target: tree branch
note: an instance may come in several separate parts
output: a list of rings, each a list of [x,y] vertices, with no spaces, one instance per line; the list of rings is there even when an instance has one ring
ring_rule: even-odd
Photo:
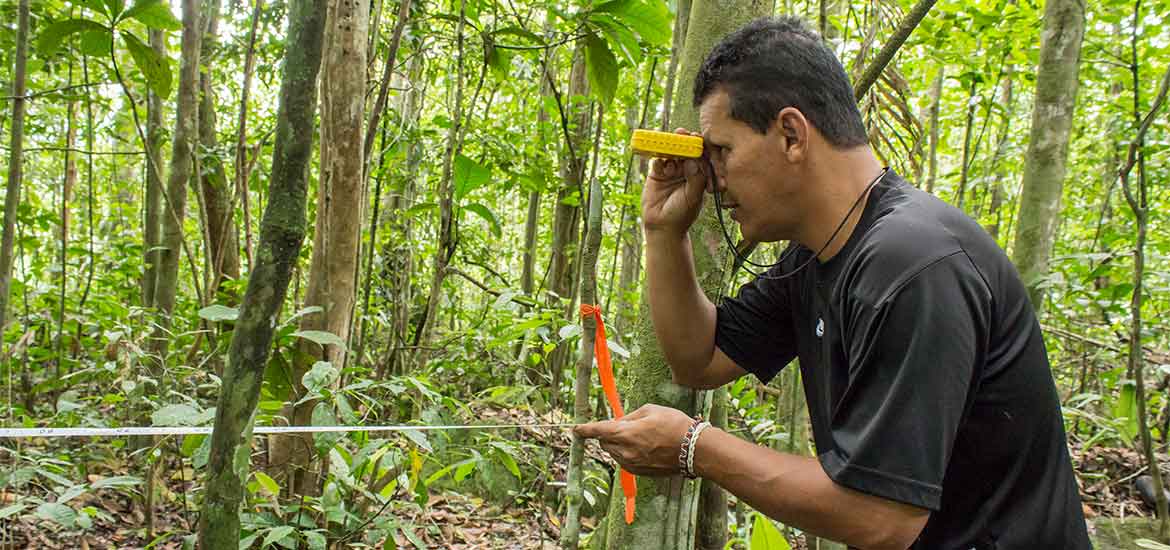
[[[873,85],[905,41],[933,6],[937,0],[919,0],[917,4],[910,10],[881,50],[863,73],[855,85],[855,99],[859,101]]]

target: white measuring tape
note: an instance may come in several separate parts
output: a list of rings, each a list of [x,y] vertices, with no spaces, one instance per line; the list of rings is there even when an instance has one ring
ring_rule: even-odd
[[[212,433],[212,427],[157,426],[153,427],[89,428],[0,428],[0,439],[27,438],[102,437],[173,435],[208,435]],[[562,428],[575,426],[575,423],[550,423],[546,424],[501,424],[479,425],[395,425],[373,426],[257,426],[252,429],[252,434],[279,434],[341,432],[392,432],[479,429],[534,428]]]

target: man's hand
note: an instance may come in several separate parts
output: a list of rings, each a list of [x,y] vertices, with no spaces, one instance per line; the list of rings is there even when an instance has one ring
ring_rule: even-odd
[[[642,206],[643,224],[648,231],[665,230],[681,235],[685,233],[697,218],[701,208],[707,179],[704,159],[677,159],[653,158],[651,163],[642,194]],[[687,135],[700,135],[680,128],[675,133]]]
[[[581,437],[598,439],[603,449],[608,453],[624,468],[633,474],[658,477],[680,474],[678,458],[682,438],[690,426],[692,419],[679,410],[648,403],[619,420],[603,421],[579,425],[573,431]]]

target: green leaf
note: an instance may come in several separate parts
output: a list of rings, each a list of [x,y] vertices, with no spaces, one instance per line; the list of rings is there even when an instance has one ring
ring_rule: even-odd
[[[489,223],[493,235],[500,238],[502,235],[502,229],[498,219],[493,212],[484,205],[477,203],[465,206],[466,209],[478,215]]]
[[[182,30],[182,23],[172,14],[168,5],[161,0],[139,0],[119,18],[122,19],[135,19],[143,23],[149,28],[173,31]]]
[[[757,513],[753,522],[752,530],[750,540],[749,550],[791,550],[790,546],[783,536],[766,516]]]
[[[107,10],[107,14],[113,19],[117,19],[119,15],[123,12],[124,6],[124,0],[104,0]]]
[[[460,482],[473,472],[480,461],[477,459],[469,459],[459,465],[455,472],[454,476],[455,482]]]
[[[304,338],[323,346],[328,345],[335,345],[344,350],[346,348],[345,341],[340,337],[330,332],[315,330],[303,330],[292,333],[292,336]]]
[[[302,378],[302,383],[306,389],[306,396],[315,396],[323,389],[330,388],[337,379],[339,374],[337,370],[330,362],[324,361],[317,361],[311,368]]]
[[[168,58],[158,54],[132,33],[122,30],[120,33],[138,69],[142,72],[149,87],[162,99],[168,98],[171,91],[172,77]]]
[[[456,157],[454,164],[454,170],[455,188],[454,193],[456,200],[459,200],[475,189],[487,183],[491,180],[491,170],[483,166],[471,159],[461,154]]]
[[[63,504],[52,502],[46,502],[37,507],[36,515],[43,519],[54,522],[65,527],[70,528],[76,526],[76,512],[70,507]]]
[[[26,504],[18,502],[0,509],[0,520],[7,518],[21,512],[27,508]]]
[[[1134,544],[1141,548],[1151,550],[1170,550],[1170,545],[1163,544],[1153,540],[1143,538],[1134,540]]]
[[[190,458],[194,453],[202,444],[204,439],[207,439],[208,436],[204,435],[188,435],[183,437],[183,442],[180,450],[181,456]]]
[[[231,321],[237,320],[239,315],[239,309],[218,304],[214,304],[198,310],[199,317],[212,322]]]
[[[191,405],[182,403],[168,405],[152,413],[151,418],[153,426],[190,426],[197,425],[202,415],[196,408]]]
[[[426,202],[411,206],[405,213],[406,217],[413,217],[424,212],[434,209],[438,207],[437,203],[431,202]]]
[[[253,474],[260,485],[262,487],[270,494],[274,496],[280,496],[280,486],[275,480],[263,472],[257,471],[253,473]]]
[[[593,9],[592,13],[608,13],[613,15],[616,20],[626,25],[648,43],[658,46],[668,44],[671,38],[672,30],[672,21],[670,13],[665,4],[660,0],[611,0],[600,4]]]
[[[93,57],[104,57],[109,55],[112,49],[113,34],[108,30],[104,29],[92,29],[82,31],[79,42],[79,51],[85,55]]]
[[[604,34],[612,49],[617,51],[629,65],[636,67],[642,60],[642,50],[637,39],[629,28],[617,21],[611,16],[607,14],[594,14],[589,17],[589,21],[597,27]]]
[[[332,406],[327,402],[322,401],[317,404],[312,411],[311,420],[313,426],[337,426],[337,421]],[[320,456],[326,455],[345,435],[339,432],[318,432],[313,434],[314,446]]]
[[[1136,387],[1133,381],[1126,380],[1121,388],[1119,398],[1114,404],[1113,415],[1115,421],[1120,421],[1119,428],[1119,434],[1127,445],[1132,445],[1133,439],[1138,435],[1138,427],[1136,393]]]
[[[118,488],[133,487],[141,484],[143,480],[141,478],[133,476],[115,476],[101,479],[92,483],[90,488],[97,490],[107,488]]]
[[[307,543],[310,550],[325,550],[327,547],[327,538],[319,531],[310,531],[305,533]]]
[[[587,75],[591,86],[604,105],[608,105],[615,95],[618,81],[618,66],[617,61],[606,42],[594,33],[590,33],[586,38],[586,63]]]
[[[296,527],[289,525],[284,525],[270,529],[263,541],[262,547],[267,547],[287,537],[293,533]]]
[[[401,432],[417,446],[429,452],[433,452],[433,449],[426,436],[422,431],[406,429]]]
[[[69,19],[51,24],[42,31],[38,39],[37,50],[42,57],[50,57],[60,46],[63,41],[72,34],[85,31],[109,31],[104,25],[88,19]]]

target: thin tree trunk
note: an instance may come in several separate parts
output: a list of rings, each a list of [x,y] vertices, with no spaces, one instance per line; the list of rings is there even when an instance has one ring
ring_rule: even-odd
[[[161,237],[162,187],[161,172],[150,167],[151,162],[157,164],[162,155],[162,101],[153,90],[148,87],[147,94],[147,109],[146,142],[147,154],[153,160],[146,163],[146,181],[144,215],[143,243],[145,268],[142,281],[143,297],[143,306],[154,307],[160,254]],[[156,55],[165,56],[165,40],[161,30],[151,29],[149,33],[150,44]]]
[[[701,480],[700,487],[695,542],[695,550],[721,550],[726,546],[728,535],[728,494],[716,484],[708,480]],[[709,421],[717,428],[726,429],[728,425],[728,416],[729,396],[726,388],[719,388],[713,392]]]
[[[581,257],[580,280],[581,303],[599,307],[597,288],[597,266],[602,236],[602,211],[603,195],[601,183],[597,176],[597,161],[601,140],[603,109],[599,104],[593,148],[593,165],[591,171],[586,233]],[[570,450],[565,503],[566,517],[561,534],[561,547],[567,550],[578,549],[580,527],[580,509],[583,493],[583,473],[584,439],[573,433]],[[592,315],[582,315],[581,320],[582,332],[574,388],[574,423],[584,423],[590,420],[591,412],[589,400],[594,358],[594,345],[596,341],[596,321]]]
[[[276,317],[283,303],[306,230],[306,202],[309,162],[312,155],[313,129],[326,0],[292,0],[289,6],[287,41],[299,47],[286,49],[267,204],[261,227],[260,243],[236,324],[219,397],[205,484],[206,492],[200,518],[200,547],[206,549],[237,548],[239,544],[240,508],[249,471],[253,420],[263,375],[270,352]]]
[[[235,280],[240,274],[238,230],[234,222],[232,193],[223,164],[218,154],[219,146],[216,130],[215,98],[211,80],[210,70],[217,45],[217,36],[220,5],[220,0],[212,0],[204,3],[206,32],[201,46],[200,89],[198,124],[201,149],[214,154],[201,155],[200,187],[206,212],[207,232],[209,248],[208,255],[212,269],[208,275],[213,283],[208,286],[207,301],[214,301],[214,293],[220,291],[225,280]]]
[[[59,380],[65,375],[64,330],[65,319],[67,311],[66,294],[69,271],[68,253],[70,234],[70,204],[78,177],[76,159],[72,152],[76,144],[76,127],[74,123],[76,111],[76,101],[69,100],[66,107],[67,118],[66,123],[66,150],[64,154],[64,174],[60,200],[60,252],[58,260],[60,270],[59,283],[57,331],[55,339],[56,351],[56,376]],[[69,83],[72,85],[73,63],[71,55],[68,70]]]
[[[16,229],[17,208],[20,202],[20,194],[22,183],[22,153],[25,110],[26,68],[28,40],[29,0],[20,0],[18,6],[17,34],[15,49],[12,94],[12,114],[10,151],[6,189],[2,240],[0,246],[0,333],[4,331],[7,321],[13,266],[13,253]]]
[[[958,189],[955,195],[954,202],[957,208],[962,209],[964,204],[970,169],[972,144],[974,129],[976,106],[975,100],[978,88],[976,80],[972,78],[966,103],[967,109],[964,130],[964,138],[960,171],[960,179]]]
[[[945,67],[940,67],[937,75],[931,87],[931,101],[929,113],[929,121],[930,129],[929,139],[928,178],[925,185],[927,193],[933,193],[937,177],[937,170],[939,131],[939,115],[943,84],[945,79]]]
[[[249,271],[253,261],[253,252],[248,178],[251,164],[248,160],[247,151],[247,124],[248,102],[255,63],[255,46],[263,0],[255,0],[251,17],[251,27],[249,32],[240,102],[238,111],[234,174],[236,192],[242,204],[245,239],[244,251]]]
[[[322,307],[322,312],[301,317],[300,330],[330,332],[343,340],[343,344],[322,346],[306,339],[300,339],[292,370],[293,389],[288,397],[291,404],[306,396],[306,389],[300,381],[317,361],[329,362],[339,373],[345,367],[347,341],[356,293],[353,275],[357,267],[361,217],[357,215],[364,199],[363,184],[365,165],[362,153],[366,54],[369,8],[368,0],[332,0],[328,6],[321,78],[321,151],[314,242],[305,305]],[[270,467],[287,467],[290,474],[290,493],[301,496],[319,494],[324,467],[313,468],[314,434],[298,434],[294,436],[278,436],[271,439]],[[331,403],[312,400],[285,407],[285,416],[295,425],[311,425],[314,407],[332,407]]]
[[[671,119],[671,108],[673,102],[679,62],[680,62],[690,20],[690,13],[692,5],[692,0],[677,0],[676,13],[672,40],[671,55],[668,63],[667,76],[664,88],[662,106],[662,116],[660,128],[663,131],[672,131],[673,129],[669,127]]]
[[[1075,111],[1080,54],[1085,24],[1085,8],[1083,0],[1049,0],[1045,6],[1030,142],[1025,159],[1023,179],[1012,258],[1026,284],[1033,307],[1038,312],[1043,309],[1042,283],[1048,274],[1048,262],[1058,219],[1072,122]]]
[[[1002,215],[1001,211],[1004,193],[1003,182],[1006,176],[1007,169],[1003,160],[1007,157],[1011,133],[1011,124],[1014,113],[1013,76],[1013,68],[1010,64],[1005,71],[1005,76],[1002,88],[1000,103],[1003,108],[1003,112],[996,150],[993,160],[993,176],[991,197],[990,214],[996,220],[986,228],[994,240],[999,240]]]
[[[568,96],[561,99],[568,104],[562,104],[566,112],[562,114],[562,121],[567,123],[567,128],[563,129],[566,141],[561,153],[560,163],[562,183],[557,192],[552,239],[550,281],[549,287],[555,295],[554,304],[567,299],[567,304],[562,303],[567,315],[571,314],[578,259],[577,253],[580,221],[580,201],[583,195],[583,187],[587,158],[584,148],[590,129],[590,108],[586,99],[589,93],[583,42],[579,42],[574,49]],[[551,354],[548,361],[552,384],[550,403],[554,409],[559,406],[561,378],[570,352],[568,346],[560,345]]]
[[[462,126],[464,33],[466,0],[459,0],[459,18],[456,27],[455,91],[453,104],[451,110],[452,122],[448,132],[443,164],[443,171],[438,190],[440,213],[438,243],[433,261],[430,291],[424,316],[417,327],[414,346],[429,344],[428,326],[437,324],[435,317],[444,279],[447,273],[446,269],[455,251],[453,228],[453,187],[452,183],[453,163],[460,150],[460,134]]]
[[[183,21],[181,60],[176,108],[176,119],[172,145],[172,156],[162,212],[162,235],[156,286],[155,304],[159,311],[158,326],[152,335],[151,350],[160,363],[165,362],[170,338],[171,315],[176,301],[180,258],[184,239],[183,227],[185,218],[188,187],[193,180],[194,157],[198,141],[198,73],[202,34],[197,1],[184,0],[182,5]]]

